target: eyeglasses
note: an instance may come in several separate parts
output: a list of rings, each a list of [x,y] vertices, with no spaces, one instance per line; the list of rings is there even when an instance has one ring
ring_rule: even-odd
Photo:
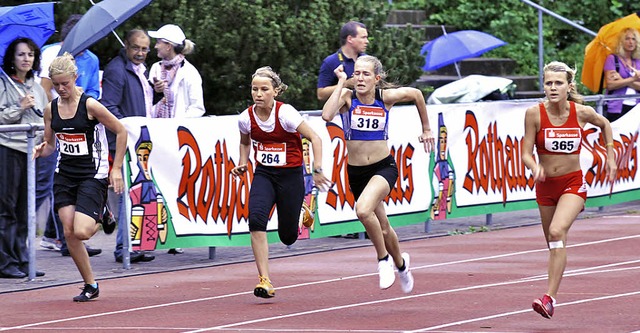
[[[142,48],[137,46],[133,46],[135,47],[130,47],[128,48],[136,53],[147,53],[151,50],[150,49],[146,47]]]

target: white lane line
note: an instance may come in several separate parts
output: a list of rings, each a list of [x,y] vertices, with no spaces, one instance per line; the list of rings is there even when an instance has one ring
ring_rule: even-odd
[[[305,311],[263,318],[256,319],[240,322],[210,327],[186,332],[191,333],[204,332],[223,329],[276,320],[315,314],[369,305],[385,303],[423,297],[453,293],[464,291],[474,290],[525,283],[538,280],[546,280],[546,276],[535,279],[522,279],[479,285],[443,290],[420,294],[409,295],[401,297],[349,304],[338,306]],[[575,275],[595,274],[615,272],[628,270],[628,268],[613,269],[579,273]],[[567,305],[580,303],[582,301],[573,301],[575,302],[563,303]],[[521,310],[508,314],[515,314],[525,312]],[[640,266],[632,268],[633,269],[640,269]],[[526,311],[532,311],[530,308]],[[439,326],[436,328],[443,328]]]
[[[582,272],[596,270],[604,268],[608,268],[613,267],[627,265],[631,264],[640,263],[640,258],[639,260],[635,260],[623,262],[613,263],[608,264],[604,265],[589,267],[572,270],[566,270],[563,276],[568,276],[568,274],[572,274]],[[546,274],[542,275],[538,275],[527,278],[525,279],[536,279],[540,277],[545,277],[548,275]]]
[[[192,303],[215,300],[252,294],[252,292],[241,292],[189,300],[172,302],[127,309],[74,317],[63,318],[54,320],[30,323],[17,326],[0,328],[0,331],[4,331],[16,329],[21,329],[38,326],[80,320],[130,312],[147,310]],[[497,255],[467,259],[453,261],[413,267],[411,270],[424,269],[459,264],[489,260],[539,252],[548,251],[547,248],[540,249],[514,252]],[[335,282],[377,275],[377,273],[368,273],[364,274],[335,278],[319,281],[303,283],[280,287],[277,289],[288,289]],[[619,237],[571,245],[568,247],[583,246],[625,240],[629,239],[640,238],[640,235],[635,235]],[[388,300],[393,301],[422,296],[418,295],[413,295],[409,297],[404,297]],[[506,284],[517,283],[521,283],[521,280],[506,283]],[[546,279],[546,275],[543,277],[537,279]],[[465,289],[460,289],[455,291],[462,291]],[[368,305],[368,303],[364,303],[361,305]],[[530,279],[527,282],[535,281]],[[441,292],[432,294],[436,295]],[[374,302],[373,304],[380,302]]]
[[[525,313],[533,311],[531,308],[527,309],[501,313],[488,316],[475,318],[454,322],[439,325],[415,330],[411,331],[406,331],[406,333],[414,333],[430,331],[455,326],[503,317]],[[640,291],[629,292],[620,294],[616,294],[587,299],[583,299],[559,304],[555,307],[559,307],[580,304],[618,298],[625,297],[640,295]]]

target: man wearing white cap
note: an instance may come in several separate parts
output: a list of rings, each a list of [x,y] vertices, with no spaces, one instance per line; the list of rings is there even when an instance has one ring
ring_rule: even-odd
[[[154,104],[151,115],[155,118],[180,118],[201,117],[205,112],[203,98],[202,79],[197,69],[185,59],[185,55],[192,53],[195,45],[191,40],[187,39],[181,28],[176,25],[168,24],[155,31],[148,31],[149,36],[156,39],[155,49],[161,61],[154,63],[150,69],[149,78],[154,84]]]

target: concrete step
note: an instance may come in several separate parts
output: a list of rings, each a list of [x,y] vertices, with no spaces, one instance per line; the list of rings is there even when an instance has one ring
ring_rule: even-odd
[[[387,22],[389,24],[398,24],[403,25],[407,23],[416,25],[423,24],[424,21],[426,21],[426,11],[422,10],[392,10],[389,14]]]
[[[531,76],[519,76],[509,75],[504,77],[513,80],[516,85],[515,99],[521,99],[540,98],[544,97],[544,93],[537,91],[537,77]],[[415,83],[416,88],[432,86],[435,90],[436,89],[459,79],[458,75],[433,75],[425,74],[418,79]],[[529,87],[533,86],[533,88]]]
[[[517,91],[538,91],[538,82],[539,78],[536,76],[523,76],[513,75],[503,76],[514,81],[518,88]]]
[[[436,89],[447,84],[455,81],[461,78],[456,75],[453,76],[449,75],[431,75],[425,74],[420,77],[415,83],[415,87],[425,87],[430,86]]]
[[[510,75],[515,71],[516,63],[513,59],[499,58],[469,58],[458,62],[460,73],[463,76],[474,74],[494,76],[505,76]],[[438,75],[457,75],[454,63],[433,71],[427,72],[428,73],[432,73]]]
[[[439,37],[443,35],[442,26],[438,25],[425,25],[421,24],[401,23],[388,23],[383,27],[388,28],[405,28],[409,27],[415,29],[419,29],[424,30],[424,34],[423,39],[425,41],[425,45],[429,41]],[[446,26],[445,24],[445,29],[447,33],[458,31],[459,29],[453,26]]]
[[[543,92],[537,91],[516,91],[515,94],[515,99],[528,99],[543,98],[545,97]]]

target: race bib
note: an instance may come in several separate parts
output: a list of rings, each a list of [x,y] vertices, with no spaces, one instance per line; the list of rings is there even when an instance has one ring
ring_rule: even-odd
[[[365,106],[358,106],[352,111],[351,122],[351,129],[362,131],[383,131],[386,125],[386,113],[383,108],[379,107]]]
[[[67,155],[76,156],[89,155],[87,139],[85,134],[77,133],[72,134],[66,133],[56,133],[56,136],[59,143],[59,147],[60,153]]]
[[[256,147],[256,157],[257,161],[263,165],[268,166],[282,166],[286,165],[286,143],[274,143],[266,144],[258,143]]]
[[[548,151],[560,153],[572,153],[577,151],[580,146],[582,138],[580,129],[576,128],[550,128],[545,130],[544,134],[545,136],[545,147]]]

